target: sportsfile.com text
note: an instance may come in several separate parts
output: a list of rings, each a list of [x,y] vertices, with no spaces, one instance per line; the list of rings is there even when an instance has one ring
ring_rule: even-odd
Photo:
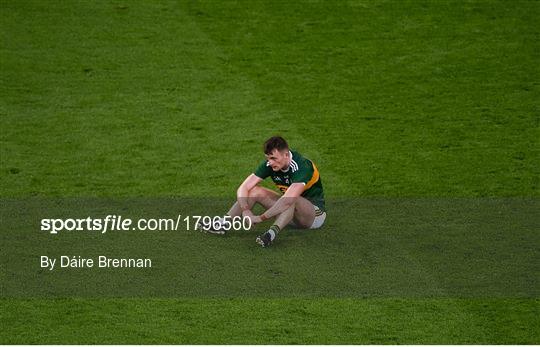
[[[45,218],[41,219],[40,230],[52,234],[57,234],[64,231],[72,232],[79,231],[98,232],[102,234],[112,231],[185,231],[195,230],[199,227],[206,228],[218,223],[224,226],[230,230],[249,230],[251,227],[251,220],[242,217],[216,216],[184,215],[179,214],[174,218],[140,218],[136,219],[126,218],[120,215],[108,215],[103,218],[94,218],[89,216],[85,218]]]

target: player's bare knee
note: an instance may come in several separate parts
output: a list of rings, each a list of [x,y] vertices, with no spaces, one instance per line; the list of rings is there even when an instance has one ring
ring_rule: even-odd
[[[263,188],[259,186],[254,186],[249,192],[249,197],[254,199],[257,201],[261,201],[267,198],[268,196],[268,192]]]

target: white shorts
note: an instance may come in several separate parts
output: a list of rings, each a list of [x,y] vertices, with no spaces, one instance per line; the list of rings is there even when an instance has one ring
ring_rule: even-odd
[[[317,206],[313,205],[315,210],[315,218],[311,226],[310,225],[310,229],[317,229],[321,227],[323,225],[326,218],[326,212],[325,212],[321,210]]]

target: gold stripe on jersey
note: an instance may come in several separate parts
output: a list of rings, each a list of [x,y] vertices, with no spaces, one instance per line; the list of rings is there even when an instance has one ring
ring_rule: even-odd
[[[314,170],[313,174],[311,178],[306,184],[304,188],[304,192],[305,191],[312,187],[319,179],[319,172],[314,163],[312,161],[313,170]]]

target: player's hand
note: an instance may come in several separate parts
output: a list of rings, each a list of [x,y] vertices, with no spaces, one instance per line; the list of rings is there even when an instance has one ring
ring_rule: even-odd
[[[251,210],[247,209],[242,211],[242,216],[245,217],[249,217],[254,216],[254,215]]]
[[[249,218],[253,223],[253,219],[254,215],[251,210],[245,210],[243,211],[242,212],[242,216],[245,217]]]
[[[251,210],[245,210],[242,212],[242,216],[245,217],[249,218],[251,220],[252,224],[256,224],[261,222],[262,221],[260,217],[253,214]]]

